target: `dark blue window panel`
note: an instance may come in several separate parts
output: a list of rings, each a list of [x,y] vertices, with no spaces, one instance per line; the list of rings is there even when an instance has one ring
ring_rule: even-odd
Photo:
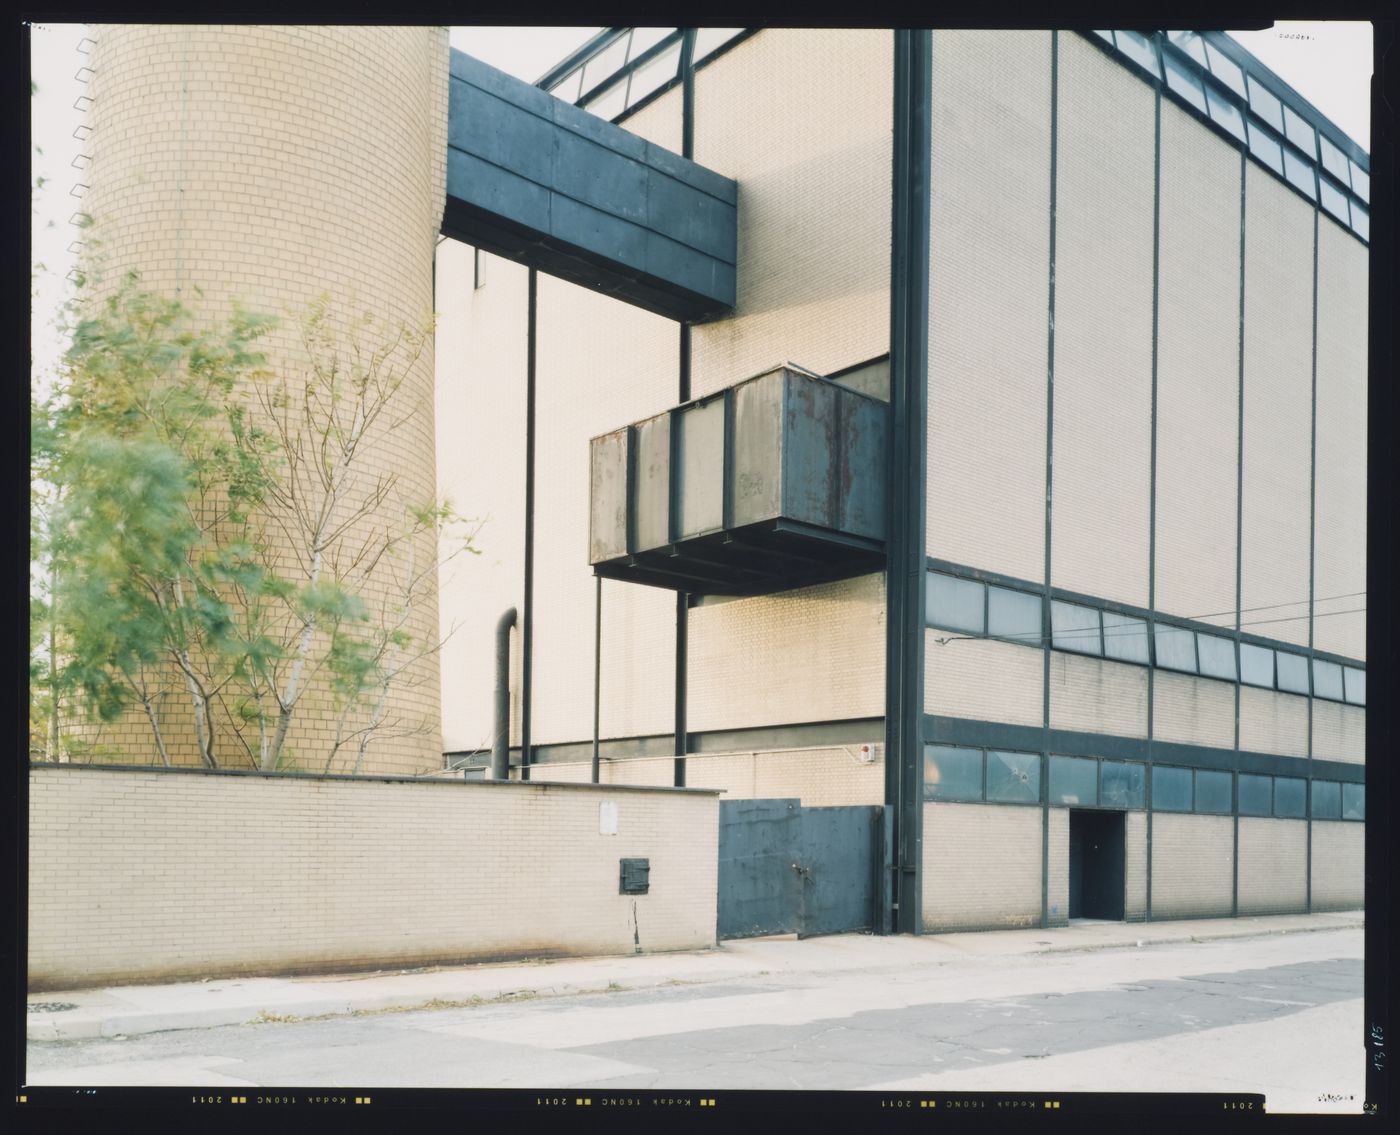
[[[1312,663],[1313,670],[1314,696],[1337,701],[1343,701],[1343,678],[1341,665],[1319,659],[1314,659]]]
[[[1280,650],[1276,652],[1278,689],[1299,694],[1308,694],[1310,690],[1307,665],[1307,660],[1301,656]]]
[[[1150,659],[1146,620],[1105,610],[1103,617],[1104,654],[1110,658],[1147,665]]]
[[[1246,130],[1243,112],[1229,97],[1217,92],[1210,83],[1205,84],[1210,117],[1242,142],[1246,140]]]
[[[1208,64],[1203,42],[1198,34],[1189,30],[1169,30],[1167,34],[1168,40],[1174,45],[1189,55],[1204,68]]]
[[[1238,791],[1239,801],[1239,813],[1243,816],[1270,816],[1272,811],[1272,777],[1241,773],[1239,777]]]
[[[1361,200],[1369,203],[1369,188],[1370,182],[1369,175],[1354,161],[1350,161],[1351,185],[1354,191]]]
[[[1100,614],[1097,609],[1059,601],[1051,601],[1051,615],[1053,646],[1057,649],[1096,655],[1102,654],[1100,624]]]
[[[1281,134],[1284,130],[1284,126],[1281,101],[1252,75],[1247,80],[1251,110]]]
[[[1205,676],[1234,681],[1236,677],[1235,652],[1235,644],[1233,640],[1198,632],[1197,639],[1200,673]]]
[[[1323,135],[1319,138],[1320,150],[1320,155],[1323,167],[1331,174],[1345,187],[1349,186],[1349,161],[1343,152]]]
[[[1190,673],[1196,673],[1195,634],[1188,630],[1165,624],[1155,624],[1156,661],[1158,666]]]
[[[996,636],[1015,639],[1026,643],[1037,644],[1041,643],[1043,602],[1042,596],[994,586],[989,586],[988,634]]]
[[[1329,178],[1324,176],[1319,178],[1320,196],[1320,203],[1325,210],[1339,220],[1345,225],[1349,225],[1350,221],[1347,195],[1337,188]]]
[[[981,801],[982,797],[982,750],[932,745],[925,747],[925,800]]]
[[[984,586],[981,582],[961,579],[940,573],[930,573],[928,581],[926,622],[931,626],[980,634],[984,633]]]
[[[1215,77],[1224,83],[1240,96],[1245,97],[1247,93],[1244,75],[1240,67],[1221,52],[1212,44],[1207,41],[1205,45],[1211,70]]]
[[[1311,814],[1314,819],[1341,819],[1341,786],[1339,782],[1316,780],[1312,782],[1311,803],[1312,809]]]
[[[1364,240],[1369,240],[1369,211],[1354,201],[1351,205],[1352,218],[1351,222],[1353,230]]]
[[[1051,756],[1049,774],[1050,803],[1086,806],[1094,806],[1098,803],[1097,780],[1097,762],[1091,759],[1056,756]]]
[[[1156,77],[1160,77],[1156,48],[1153,42],[1136,31],[1115,31],[1115,36],[1119,50],[1126,56],[1146,69]]]
[[[1284,777],[1275,777],[1274,782],[1274,815],[1278,817],[1291,818],[1303,818],[1306,814],[1306,780]]]
[[[1315,168],[1311,162],[1299,158],[1292,149],[1284,147],[1285,176],[1288,181],[1303,192],[1311,199],[1316,200],[1316,181]]]
[[[1284,171],[1282,148],[1278,139],[1252,119],[1249,122],[1249,140],[1251,153],[1281,177]]]
[[[1203,113],[1207,113],[1207,105],[1200,78],[1190,70],[1188,66],[1167,52],[1164,57],[1167,84],[1170,89],[1190,103]]]
[[[1345,696],[1347,701],[1353,704],[1366,705],[1366,671],[1351,667],[1344,667]]]
[[[1231,773],[1198,769],[1195,774],[1196,781],[1195,792],[1195,811],[1202,813],[1229,814],[1232,810],[1232,778]]]
[[[1285,135],[1290,142],[1297,147],[1311,160],[1315,160],[1317,151],[1315,130],[1304,119],[1285,104],[1284,111]]]
[[[1240,643],[1240,680],[1247,684],[1268,688],[1274,688],[1274,650],[1247,643]]]
[[[1100,768],[1100,804],[1106,807],[1143,808],[1145,799],[1145,765],[1135,762],[1103,761]]]
[[[1040,758],[1038,754],[1000,751],[988,751],[986,755],[986,798],[989,802],[1040,803]]]
[[[1154,766],[1152,773],[1152,805],[1154,810],[1185,812],[1192,811],[1192,777],[1191,770],[1166,766]]]
[[[1350,820],[1365,820],[1365,788],[1364,784],[1344,783],[1342,787],[1342,818]]]

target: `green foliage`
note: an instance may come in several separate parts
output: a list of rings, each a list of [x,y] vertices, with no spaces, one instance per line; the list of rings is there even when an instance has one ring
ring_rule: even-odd
[[[76,306],[58,390],[47,402],[31,402],[31,751],[53,752],[60,709],[67,700],[91,720],[110,721],[139,709],[150,721],[158,753],[168,762],[161,726],[162,707],[181,700],[192,709],[204,762],[212,767],[235,758],[262,769],[289,768],[304,760],[329,769],[342,745],[354,737],[360,754],[384,722],[385,696],[407,665],[436,647],[416,643],[406,628],[410,611],[437,565],[414,561],[413,548],[428,533],[441,540],[460,519],[446,502],[406,507],[400,530],[375,520],[370,537],[356,524],[384,516],[394,477],[363,477],[357,469],[370,430],[392,430],[408,418],[394,398],[431,330],[407,328],[366,346],[360,337],[375,334],[370,315],[337,326],[328,299],[315,303],[300,327],[306,354],[304,374],[271,373],[260,343],[276,320],[239,309],[217,327],[203,324],[182,303],[145,291],[133,274],[101,305]],[[299,700],[316,674],[328,683],[340,709],[340,725],[329,755],[294,753],[286,737]],[[360,593],[375,571],[401,591],[400,600],[371,609]],[[367,724],[349,727],[352,711],[368,716]]]

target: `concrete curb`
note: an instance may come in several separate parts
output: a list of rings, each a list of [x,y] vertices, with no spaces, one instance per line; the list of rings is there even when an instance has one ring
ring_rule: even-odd
[[[248,978],[159,986],[135,986],[30,995],[26,1034],[31,1043],[123,1038],[157,1032],[377,1013],[488,1005],[494,1002],[639,990],[674,984],[706,984],[770,974],[832,974],[855,970],[894,971],[945,964],[952,956],[994,958],[1165,946],[1287,934],[1364,928],[1364,917],[1356,911],[1323,914],[1173,922],[1080,924],[1051,931],[1040,929],[879,938],[859,934],[800,940],[790,936],[729,942],[707,951],[563,960],[542,965],[516,963],[367,975],[337,975],[296,979]]]

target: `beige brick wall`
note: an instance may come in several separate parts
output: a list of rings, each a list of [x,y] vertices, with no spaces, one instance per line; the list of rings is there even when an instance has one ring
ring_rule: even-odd
[[[432,250],[442,214],[445,171],[447,33],[445,28],[130,24],[93,27],[90,192],[82,205],[95,219],[84,253],[94,302],[111,293],[129,269],[140,271],[142,287],[187,301],[202,319],[222,318],[236,299],[251,310],[285,317],[266,342],[270,363],[284,373],[295,369],[300,345],[297,314],[322,292],[332,296],[337,327],[366,310],[385,325],[420,324],[432,309]],[[392,472],[396,479],[388,500],[357,527],[353,536],[402,522],[404,504],[430,501],[434,492],[433,362],[431,345],[415,362],[396,398],[401,425],[372,432],[365,450],[367,476]],[[410,665],[391,696],[386,725],[368,755],[369,770],[413,772],[441,763],[438,663],[430,655]],[[323,683],[309,686],[299,703],[286,757],[301,768],[322,768],[339,713],[329,687]],[[105,729],[106,759],[155,762],[150,731],[144,720],[131,715]],[[172,696],[164,725],[173,761],[199,763],[188,701]],[[385,559],[359,591],[372,607],[398,607],[405,561]],[[436,588],[417,603],[407,628],[421,648],[435,642],[438,624]],[[225,766],[247,767],[252,760],[225,727],[218,757]],[[426,534],[414,547],[415,563],[432,562],[435,541]],[[295,563],[282,547],[284,569]]]
[[[1308,731],[1308,699],[1300,696],[1246,686],[1240,686],[1240,746],[1241,750],[1307,757]]]
[[[1069,808],[1051,808],[1048,812],[1048,856],[1047,895],[1048,917],[1051,925],[1067,925],[1069,916]]]
[[[1240,915],[1301,912],[1307,908],[1307,821],[1250,817],[1241,817],[1239,821],[1239,858],[1238,909]]]
[[[879,739],[871,738],[878,745],[876,759],[867,763],[858,758],[859,745],[839,746],[788,751],[762,751],[719,754],[690,755],[685,762],[687,787],[721,789],[725,799],[797,798],[805,806],[878,805],[884,802],[884,766]],[[600,764],[600,781],[605,784],[671,785],[674,771],[673,757],[605,761]],[[533,781],[560,780],[587,783],[592,771],[588,762],[540,765],[531,771]]]
[[[1359,659],[1365,658],[1367,455],[1368,248],[1323,213],[1320,218],[1318,240],[1316,481],[1314,646]]]
[[[678,85],[635,113],[624,119],[621,125],[630,132],[638,135],[677,154],[683,150],[682,88]]]
[[[1144,667],[1092,658],[1053,650],[1050,656],[1050,721],[1053,728],[1136,737],[1146,737],[1147,671]]]
[[[468,750],[489,746],[493,737],[495,626],[502,613],[512,606],[523,612],[527,270],[513,262],[481,253],[482,288],[474,289],[474,248],[456,241],[443,240],[436,254],[438,322],[436,356],[438,491],[467,515],[481,519],[475,543],[481,554],[457,557],[441,573],[439,619],[445,642],[439,657],[442,692],[443,742],[445,751]],[[519,661],[519,619],[511,648],[513,661]],[[513,714],[519,694],[518,680],[510,683]]]
[[[824,374],[879,356],[889,350],[890,197],[893,35],[889,30],[771,29],[760,32],[698,71],[695,82],[695,161],[738,181],[738,297],[734,314],[694,328],[692,394],[700,397],[789,360]]]
[[[589,561],[589,439],[660,412],[678,402],[678,328],[674,322],[590,290],[542,274],[538,277],[534,619],[532,711],[532,739],[538,743],[577,741],[591,736],[595,581]],[[649,590],[636,584],[609,588],[602,617],[605,627],[616,621],[633,636],[622,645],[611,635],[603,665],[610,722],[630,732],[663,731],[673,720],[675,595],[661,590],[644,598],[629,593]]]
[[[630,737],[674,731],[675,611],[675,593],[666,590],[604,579],[603,584],[600,714],[600,735],[607,737]],[[575,676],[576,683],[591,690],[590,678]],[[584,736],[591,736],[591,724]]]
[[[1269,172],[1249,162],[1246,175],[1243,493],[1241,607],[1252,610],[1248,618],[1278,620],[1254,628],[1285,641],[1306,645],[1309,583],[1309,501],[1311,470],[1313,208]]]
[[[930,258],[927,544],[930,555],[1035,581],[1044,577],[1044,542],[1049,229],[1050,41],[1049,32],[940,30],[933,32],[932,215]]]
[[[1156,812],[1153,817],[1152,846],[1152,915],[1154,919],[1222,916],[1231,913],[1233,890],[1233,818],[1224,816],[1184,815]]]
[[[634,933],[645,951],[703,948],[714,944],[719,799],[715,795],[444,781],[392,782],[234,777],[65,767],[30,770],[29,975],[32,989],[224,975],[460,962],[495,957],[634,952]],[[626,897],[618,893],[618,858],[633,856],[651,859],[650,894]],[[618,834],[599,835],[599,804],[607,800],[618,805]]]
[[[1130,811],[1125,814],[1125,920],[1134,921],[1145,918],[1147,902],[1147,813],[1143,811]]]
[[[1149,537],[1155,103],[1150,86],[1076,35],[1059,36],[1059,84],[1055,314],[1052,575],[1055,586],[1142,606],[1147,604]],[[1037,168],[1025,176],[1041,177]]]
[[[923,823],[923,927],[930,932],[976,929],[1011,928],[1038,925],[1041,914],[1042,813],[1040,808],[975,804],[925,803]]]
[[[1313,756],[1316,758],[1364,764],[1366,759],[1366,709],[1314,698],[1313,705]]]
[[[688,726],[693,731],[884,716],[885,610],[883,575],[871,575],[761,596],[721,601],[693,608],[689,613]]]
[[[1228,682],[1159,670],[1154,675],[1153,731],[1155,739],[1226,749],[1234,748],[1235,684]]]
[[[1241,160],[1237,149],[1164,98],[1161,105],[1160,268],[1158,335],[1156,530],[1156,605],[1162,611],[1233,627],[1235,598],[1239,367],[1240,205]]]
[[[955,633],[928,628],[925,632],[925,713],[1034,726],[1043,725],[1043,653],[1039,650],[992,640],[959,638]],[[950,638],[940,645],[939,638]]]
[[[1341,821],[1312,821],[1312,910],[1343,910],[1362,909],[1365,898],[1365,824]]]

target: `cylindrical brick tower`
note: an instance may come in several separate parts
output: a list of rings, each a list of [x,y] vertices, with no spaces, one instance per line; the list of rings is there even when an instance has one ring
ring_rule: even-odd
[[[181,299],[201,318],[222,319],[235,301],[248,310],[276,315],[282,321],[264,344],[272,368],[294,370],[302,348],[297,314],[320,296],[328,297],[334,327],[369,314],[381,328],[423,325],[433,306],[433,255],[444,203],[448,48],[446,28],[103,25],[93,29],[90,187],[83,206],[93,219],[90,298],[101,299],[135,269],[143,289]],[[394,488],[382,505],[361,519],[351,539],[402,525],[405,505],[428,504],[435,496],[432,341],[430,335],[378,428],[367,437],[360,487],[391,477]],[[438,658],[427,652],[395,679],[361,773],[417,773],[442,766]],[[341,715],[326,679],[307,685],[287,739],[285,768],[322,772]],[[152,729],[139,709],[100,729],[101,758],[155,761]],[[200,764],[190,701],[173,694],[165,702],[165,740],[173,764]],[[401,661],[432,647],[438,633],[436,579],[415,598],[406,627],[414,640]],[[375,611],[400,610],[405,556],[378,567],[360,594]],[[220,741],[220,766],[249,768],[248,747],[225,733]],[[425,533],[413,545],[415,570],[437,562],[436,539]],[[358,749],[350,742],[337,758],[331,771],[351,771]],[[295,562],[283,547],[283,568]]]

